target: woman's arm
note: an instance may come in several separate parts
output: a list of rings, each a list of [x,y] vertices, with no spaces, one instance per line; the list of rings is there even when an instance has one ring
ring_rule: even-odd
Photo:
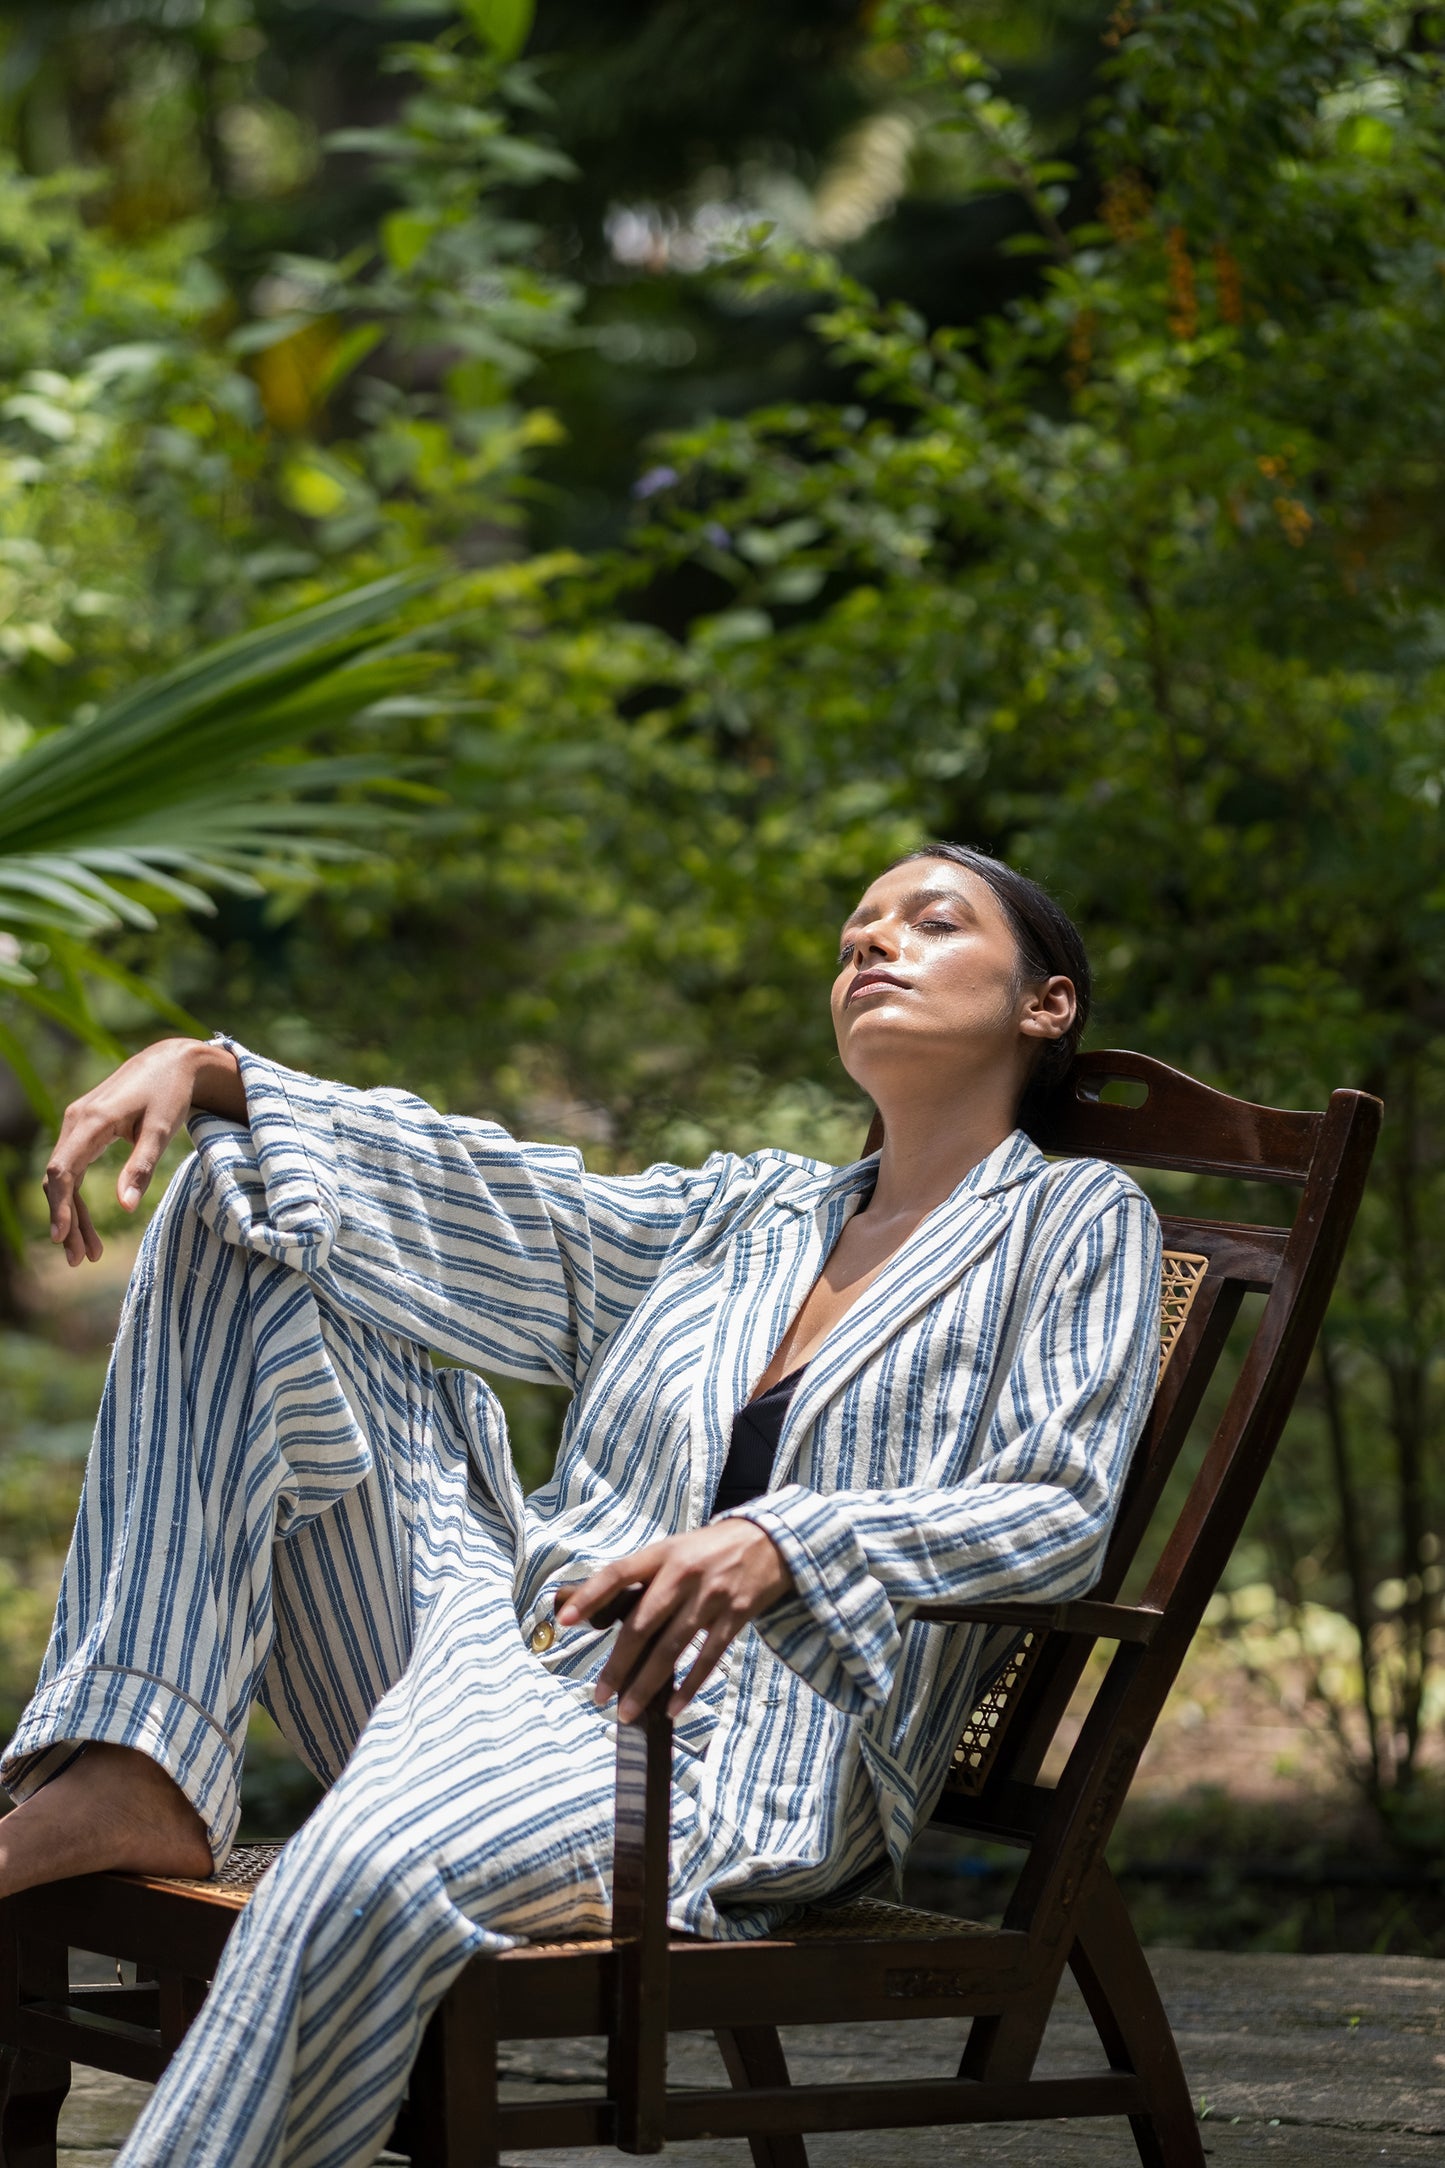
[[[751,1163],[719,1154],[696,1172],[661,1164],[634,1176],[594,1176],[572,1147],[523,1142],[496,1123],[443,1113],[403,1090],[358,1090],[299,1072],[226,1040],[240,1068],[248,1117],[244,1130],[202,1114],[191,1123],[200,1161],[199,1211],[224,1238],[306,1275],[348,1316],[421,1345],[447,1361],[578,1387],[603,1342],[707,1223],[721,1228],[768,1176]]]
[[[67,1107],[59,1136],[47,1166],[44,1186],[50,1207],[52,1241],[63,1244],[69,1265],[98,1260],[103,1252],[80,1189],[86,1170],[113,1142],[126,1141],[133,1147],[117,1179],[117,1197],[126,1211],[135,1210],[163,1153],[194,1108],[244,1124],[247,1119],[246,1099],[238,1062],[228,1048],[214,1043],[175,1038],[158,1042],[123,1063],[110,1077]]]

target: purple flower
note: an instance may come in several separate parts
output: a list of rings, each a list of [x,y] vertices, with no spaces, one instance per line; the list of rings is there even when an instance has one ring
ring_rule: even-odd
[[[633,483],[632,494],[636,500],[644,500],[676,484],[679,479],[678,471],[667,465],[659,465],[648,469]]]
[[[702,529],[703,538],[718,549],[728,548],[731,543],[731,537],[727,529],[715,520],[706,523]]]

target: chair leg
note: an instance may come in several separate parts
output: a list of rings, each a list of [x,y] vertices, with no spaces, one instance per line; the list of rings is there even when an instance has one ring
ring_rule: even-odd
[[[1052,2012],[1063,1967],[1062,1961],[1040,1978],[1027,2003],[1000,2014],[981,2015],[972,2020],[958,2071],[959,2077],[986,2083],[1023,2084],[1030,2078]]]
[[[791,2082],[785,2055],[776,2028],[765,2024],[716,2030],[715,2036],[731,2083],[737,2089],[786,2086]],[[801,2134],[752,2135],[748,2140],[755,2168],[809,2168],[805,2144]]]
[[[209,1984],[206,1980],[164,1970],[158,1973],[160,2024],[162,2046],[167,2057],[173,2056],[203,2004]]]
[[[56,2168],[57,2122],[71,2083],[71,2066],[67,2060],[20,2051],[14,2044],[15,2021],[23,1999],[35,1997],[63,2001],[68,1988],[68,1952],[63,1946],[22,1941],[0,1907],[0,2058],[0,2168]]]
[[[428,2024],[410,2078],[405,2128],[413,2168],[499,2168],[497,2065],[497,1966],[485,1959],[470,1962],[449,1989]]]
[[[1077,1939],[1068,1959],[1112,2067],[1131,2071],[1143,2081],[1150,2104],[1148,2113],[1130,2119],[1143,2168],[1204,2168],[1205,2154],[1192,2099],[1170,2023],[1119,1888],[1107,1868],[1101,1868],[1075,1919]]]

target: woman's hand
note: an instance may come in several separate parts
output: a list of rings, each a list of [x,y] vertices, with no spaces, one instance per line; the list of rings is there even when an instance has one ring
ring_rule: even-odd
[[[643,1583],[643,1593],[621,1630],[595,1689],[599,1705],[620,1692],[619,1719],[631,1722],[673,1675],[680,1654],[700,1631],[707,1635],[690,1669],[669,1700],[669,1714],[676,1715],[700,1688],[741,1628],[794,1586],[792,1575],[771,1537],[745,1518],[723,1518],[700,1529],[665,1539],[602,1569],[567,1594],[556,1615],[561,1626],[580,1624],[623,1588]],[[635,1678],[631,1676],[647,1644],[657,1636],[657,1645]]]
[[[238,1064],[229,1050],[211,1043],[186,1039],[162,1040],[126,1061],[117,1071],[68,1107],[43,1183],[50,1206],[52,1241],[63,1244],[69,1265],[99,1261],[103,1249],[80,1191],[86,1169],[113,1143],[122,1139],[133,1147],[116,1183],[120,1205],[133,1212],[145,1191],[162,1154],[183,1124],[192,1104],[245,1122],[246,1102]]]

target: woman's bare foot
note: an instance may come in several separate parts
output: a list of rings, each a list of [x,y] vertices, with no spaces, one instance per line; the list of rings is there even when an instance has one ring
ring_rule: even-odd
[[[0,1821],[0,1898],[46,1882],[94,1872],[120,1870],[182,1876],[209,1876],[214,1862],[203,1822],[177,1785],[149,1756],[126,1747],[93,1742],[58,1775]]]

